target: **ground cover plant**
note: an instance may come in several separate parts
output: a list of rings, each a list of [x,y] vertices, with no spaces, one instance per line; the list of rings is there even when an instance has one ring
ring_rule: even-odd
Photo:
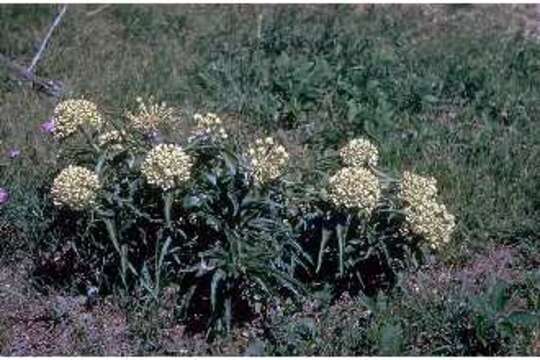
[[[50,97],[1,66],[0,221],[3,299],[13,316],[0,318],[0,351],[12,354],[60,353],[211,354],[370,354],[498,355],[539,353],[538,223],[539,139],[537,10],[535,6],[138,6],[70,5],[35,71],[41,78],[61,81],[62,97]],[[0,7],[0,54],[19,64],[30,63],[36,44],[57,10],[56,6],[5,6]],[[27,331],[40,340],[40,321],[69,336],[70,348],[35,346],[16,336]],[[94,334],[100,325],[122,332],[123,346],[116,348]],[[46,312],[27,330],[20,328],[30,307]],[[115,326],[92,314],[105,306]],[[31,293],[27,308],[17,300]]]

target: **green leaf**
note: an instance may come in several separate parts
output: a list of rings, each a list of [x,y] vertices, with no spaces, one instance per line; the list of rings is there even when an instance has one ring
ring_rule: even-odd
[[[320,247],[318,255],[318,259],[317,264],[316,273],[319,273],[320,270],[322,265],[324,251],[327,244],[330,239],[332,232],[325,228],[323,228],[322,231],[322,238]]]
[[[424,101],[431,104],[436,104],[440,101],[439,100],[436,96],[432,95],[425,95],[423,98]]]
[[[192,195],[184,197],[183,203],[183,207],[186,209],[191,209],[200,207],[202,204],[202,200],[199,196],[195,196]]]
[[[164,215],[167,227],[170,228],[172,227],[171,211],[173,202],[174,200],[173,193],[169,192],[165,192],[163,196],[164,200]]]
[[[161,273],[163,269],[163,265],[165,257],[168,253],[168,251],[169,247],[172,242],[172,239],[169,235],[161,248],[158,261],[157,263],[156,272],[156,291],[159,292],[160,287],[160,283]]]
[[[232,321],[232,301],[230,297],[231,296],[227,296],[225,300],[224,309],[225,307],[225,321],[227,333],[230,333],[231,329]]]
[[[379,344],[381,355],[385,356],[398,355],[400,352],[403,343],[402,330],[401,326],[398,324],[394,324],[386,323],[381,330]]]
[[[237,216],[240,208],[240,204],[238,202],[237,198],[232,194],[228,193],[227,196],[227,197],[230,201],[231,204],[233,208],[232,216]]]
[[[217,270],[212,277],[211,284],[211,304],[213,311],[215,311],[217,306],[217,290],[220,282],[224,280],[226,276],[225,277],[225,273],[221,270]]]
[[[336,233],[338,241],[339,259],[339,272],[340,276],[344,276],[344,256],[346,240],[346,235],[348,228],[348,227],[341,224],[336,225]]]
[[[205,174],[205,176],[209,183],[216,187],[217,184],[217,175],[213,173],[209,172]]]
[[[507,290],[508,286],[503,283],[497,283],[491,290],[490,299],[491,297],[491,306],[495,312],[499,312],[503,311],[507,304],[510,298]]]
[[[540,325],[540,315],[533,312],[521,311],[514,311],[506,317],[506,320],[510,322],[514,325],[529,327],[534,327]]]

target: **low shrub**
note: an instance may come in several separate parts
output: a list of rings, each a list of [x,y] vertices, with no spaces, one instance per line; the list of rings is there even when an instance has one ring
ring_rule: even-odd
[[[251,141],[230,136],[220,117],[214,114],[194,115],[191,127],[185,113],[168,105],[138,100],[138,110],[116,118],[104,114],[89,100],[67,100],[59,104],[45,127],[57,142],[59,162],[64,167],[54,179],[50,192],[52,202],[58,209],[57,232],[64,241],[58,246],[73,259],[67,268],[89,274],[80,285],[95,286],[106,292],[119,290],[125,295],[139,294],[150,303],[159,304],[163,287],[174,285],[180,288],[176,315],[187,320],[194,330],[229,332],[233,323],[246,321],[262,315],[271,304],[285,297],[296,302],[304,296],[308,288],[337,283],[333,290],[374,291],[393,285],[399,271],[421,260],[423,251],[448,243],[455,220],[437,200],[436,180],[406,173],[402,182],[391,178],[377,167],[378,148],[366,139],[354,139],[339,151],[343,166],[331,176],[321,174],[316,183],[287,177],[289,155],[285,147],[268,135]],[[178,128],[191,129],[179,135]]]

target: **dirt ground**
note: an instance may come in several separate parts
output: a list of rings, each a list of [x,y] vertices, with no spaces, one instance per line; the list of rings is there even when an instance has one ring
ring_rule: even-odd
[[[36,292],[28,282],[30,265],[27,261],[16,265],[0,267],[0,347],[2,355],[29,356],[58,355],[81,355],[88,354],[127,355],[130,347],[127,329],[127,315],[117,307],[105,300],[91,307],[86,305],[86,298],[82,296],[64,296],[57,294],[45,296]]]

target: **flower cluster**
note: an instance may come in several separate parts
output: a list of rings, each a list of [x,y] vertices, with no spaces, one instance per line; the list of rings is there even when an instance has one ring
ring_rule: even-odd
[[[329,199],[337,207],[351,208],[363,210],[369,214],[376,206],[380,197],[381,191],[378,177],[369,170],[363,167],[347,167],[341,169],[329,179]]]
[[[400,192],[402,200],[405,202],[407,212],[406,219],[410,225],[413,232],[426,238],[429,242],[431,247],[435,248],[441,245],[441,243],[448,243],[455,227],[455,219],[453,215],[449,213],[445,205],[437,202],[437,184],[435,179],[431,177],[423,177],[409,172],[405,172],[402,179]]]
[[[102,148],[108,148],[114,151],[122,151],[124,148],[124,141],[127,135],[125,131],[113,130],[107,132],[100,135],[97,140],[98,146]]]
[[[255,141],[255,145],[249,148],[250,162],[255,180],[260,183],[264,183],[276,179],[282,175],[289,157],[289,156],[285,148],[281,145],[276,145],[273,138],[268,137],[264,139],[258,139]]]
[[[57,105],[54,111],[51,123],[53,135],[58,139],[62,139],[67,137],[78,131],[80,127],[85,126],[92,129],[99,129],[103,123],[103,119],[94,103],[87,100],[76,100],[72,99],[61,102]]]
[[[147,105],[141,98],[137,98],[138,106],[138,112],[134,114],[130,112],[126,115],[134,128],[144,133],[152,133],[158,131],[159,127],[170,123],[173,118],[173,109],[169,107],[164,103],[159,104],[153,103],[151,97]]]
[[[149,184],[159,187],[165,191],[172,189],[187,181],[191,175],[192,161],[190,156],[183,151],[181,147],[170,144],[159,144],[152,149],[148,154],[142,166],[141,171]]]
[[[97,174],[83,167],[70,165],[66,168],[55,178],[51,192],[54,204],[57,206],[66,206],[74,210],[82,210],[95,205],[98,193],[101,186]]]
[[[223,126],[222,125],[222,121],[217,115],[213,113],[209,113],[202,115],[198,113],[194,115],[194,119],[196,122],[196,134],[200,136],[211,137],[218,137],[222,139],[227,139],[228,135]]]
[[[352,139],[347,145],[346,145],[340,149],[340,156],[343,162],[347,166],[362,166],[369,165],[376,166],[379,156],[377,147],[368,140],[364,138]]]

